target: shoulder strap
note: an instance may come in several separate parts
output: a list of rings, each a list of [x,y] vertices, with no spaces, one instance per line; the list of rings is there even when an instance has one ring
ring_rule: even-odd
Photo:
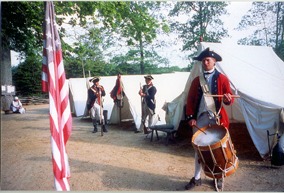
[[[200,81],[200,85],[203,92],[203,97],[205,102],[206,108],[210,115],[216,119],[216,122],[219,126],[220,124],[220,118],[219,116],[220,110],[217,114],[216,109],[216,108],[214,100],[212,96],[204,96],[207,95],[211,95],[208,84],[207,83],[203,75],[203,73],[201,73],[201,75],[199,77]]]
[[[209,87],[202,73],[199,77],[200,81],[200,85],[203,92],[203,95],[205,102],[207,110],[212,112],[212,113],[216,114],[216,108],[214,100],[212,96],[206,96],[205,98],[205,95],[209,95],[211,94],[209,88]]]

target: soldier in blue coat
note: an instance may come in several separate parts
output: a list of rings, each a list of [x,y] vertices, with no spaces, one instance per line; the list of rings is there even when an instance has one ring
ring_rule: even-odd
[[[145,83],[142,88],[141,87],[138,94],[141,96],[142,118],[140,128],[135,131],[135,133],[141,132],[143,128],[144,134],[146,134],[151,133],[149,128],[153,123],[153,116],[155,113],[156,104],[155,99],[155,95],[157,91],[156,87],[153,85],[152,80],[154,79],[151,75],[147,75],[145,76],[144,76],[146,85]],[[148,124],[146,127],[145,122],[148,116]]]
[[[102,97],[104,97],[106,93],[105,94],[105,90],[103,86],[99,84],[100,79],[99,77],[95,77],[90,80],[88,80],[94,84],[88,89],[87,110],[91,112],[90,113],[92,120],[94,128],[93,133],[96,133],[97,131],[97,123],[100,119],[102,122],[101,121],[103,132],[108,132],[108,131],[105,126],[105,123],[104,116],[102,116],[103,106],[103,101]]]

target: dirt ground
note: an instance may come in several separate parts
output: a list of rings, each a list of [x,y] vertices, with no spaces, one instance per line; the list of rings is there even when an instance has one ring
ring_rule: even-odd
[[[73,129],[71,137],[67,144],[67,148],[71,170],[70,186],[72,191],[184,191],[184,187],[193,175],[194,169],[194,150],[189,139],[178,137],[167,146],[165,144],[165,134],[160,133],[160,140],[155,139],[151,142],[150,137],[140,133],[136,134],[133,132],[134,124],[130,122],[126,122],[120,125],[108,125],[109,132],[102,136],[98,133],[92,134],[92,125],[91,120],[73,116]],[[1,114],[1,190],[25,190],[54,191],[52,166],[48,110],[48,104],[42,105],[26,105],[27,114]],[[277,192],[284,191],[284,167],[272,167],[269,161],[263,161],[252,143],[245,127],[239,124],[232,124],[230,129],[232,140],[235,146],[239,160],[239,166],[235,173],[226,178],[224,191],[232,191]],[[196,188],[192,191],[215,191],[211,178],[205,176],[202,171],[202,186]]]

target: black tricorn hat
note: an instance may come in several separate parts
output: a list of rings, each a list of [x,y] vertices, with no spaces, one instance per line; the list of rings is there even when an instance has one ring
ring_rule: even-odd
[[[146,79],[154,80],[152,79],[154,79],[151,75],[147,75],[143,77]]]
[[[201,61],[206,57],[211,57],[216,59],[216,61],[222,61],[222,57],[220,55],[213,51],[210,51],[209,47],[207,48],[200,53],[199,56],[195,57],[192,58],[195,60]]]
[[[93,82],[94,83],[99,81],[100,79],[100,77],[93,77],[93,78],[89,80],[89,82]]]

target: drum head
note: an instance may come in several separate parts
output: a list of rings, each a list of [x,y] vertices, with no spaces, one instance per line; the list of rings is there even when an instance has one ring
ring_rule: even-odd
[[[204,130],[202,129],[205,133],[199,131],[195,133],[193,137],[193,141],[192,141],[195,145],[200,146],[210,146],[216,143],[225,137],[227,131],[226,130],[224,127],[220,127],[212,126],[213,127],[208,127],[205,129]]]

